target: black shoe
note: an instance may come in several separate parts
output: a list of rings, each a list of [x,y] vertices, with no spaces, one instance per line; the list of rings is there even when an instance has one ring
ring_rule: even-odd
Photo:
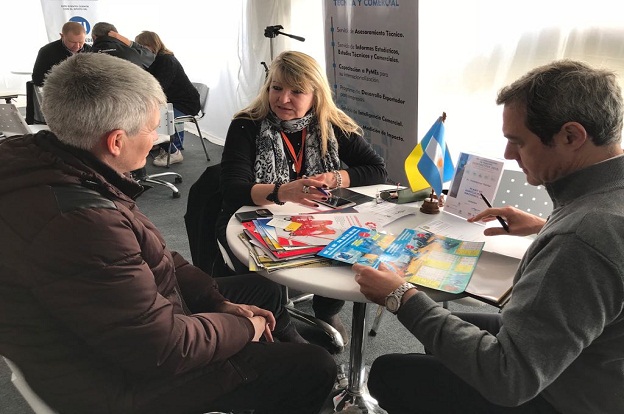
[[[343,340],[345,347],[349,343],[350,337],[344,325],[338,315],[338,314],[326,317],[317,316],[317,318],[327,323],[339,332]]]
[[[278,333],[274,333],[274,337],[281,342],[285,342],[306,344],[310,343],[306,339],[301,336],[292,322],[284,329]]]

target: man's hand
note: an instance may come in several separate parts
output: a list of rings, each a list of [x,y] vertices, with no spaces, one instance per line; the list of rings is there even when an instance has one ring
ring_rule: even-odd
[[[239,304],[235,304],[225,300],[217,309],[220,312],[248,318],[253,324],[255,333],[254,336],[253,341],[257,341],[264,335],[265,339],[270,342],[273,342],[272,331],[274,330],[276,323],[274,316],[271,312],[253,305]]]
[[[525,236],[538,233],[546,222],[546,220],[513,207],[505,207],[501,208],[489,208],[472,217],[467,220],[469,222],[475,222],[479,221],[488,222],[495,220],[497,215],[502,217],[508,224],[509,234],[501,227],[489,227],[484,230],[485,236],[503,235],[507,234],[519,236]]]
[[[117,32],[113,31],[109,31],[108,34],[109,37],[112,37],[123,42],[126,46],[130,46],[132,42],[129,39],[122,35]]]
[[[394,273],[382,263],[378,270],[371,267],[358,264],[354,264],[352,268],[355,273],[355,280],[360,286],[360,291],[370,300],[380,305],[385,305],[385,297],[405,282],[404,278]]]

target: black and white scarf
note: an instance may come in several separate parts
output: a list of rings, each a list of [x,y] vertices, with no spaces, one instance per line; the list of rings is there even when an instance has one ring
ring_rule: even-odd
[[[262,122],[256,142],[256,157],[254,168],[256,183],[285,183],[290,181],[290,163],[285,151],[283,140],[280,133],[282,131],[287,134],[297,132],[307,128],[307,132],[304,147],[304,154],[306,175],[312,176],[317,174],[340,169],[340,160],[338,154],[338,144],[332,129],[327,144],[327,153],[322,157],[321,137],[316,116],[311,112],[298,119],[287,121],[280,120],[272,111]]]

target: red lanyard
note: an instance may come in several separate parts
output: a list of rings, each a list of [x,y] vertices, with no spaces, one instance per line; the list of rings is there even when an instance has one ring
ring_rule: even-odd
[[[290,141],[287,137],[283,131],[280,131],[281,135],[286,146],[293,159],[293,168],[297,175],[298,178],[301,171],[303,158],[304,146],[306,135],[306,127],[302,131],[301,144],[300,149],[296,155],[292,145]]]

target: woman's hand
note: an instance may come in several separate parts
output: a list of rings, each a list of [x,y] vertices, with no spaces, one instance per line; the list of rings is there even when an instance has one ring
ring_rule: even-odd
[[[252,323],[254,327],[254,334],[253,341],[258,341],[263,335],[268,342],[273,342],[272,331],[274,330],[276,323],[274,316],[271,312],[253,305],[239,304],[235,304],[225,300],[217,309],[220,312],[248,318]]]
[[[489,227],[484,230],[484,234],[488,236],[509,234],[519,236],[525,236],[538,233],[546,222],[546,220],[537,216],[531,214],[513,207],[505,207],[501,208],[489,208],[472,217],[467,220],[469,222],[475,222],[479,221],[488,222],[496,220],[496,216],[500,216],[508,223],[509,233],[505,231],[502,227]]]
[[[326,185],[323,181],[311,178],[302,178],[282,185],[279,189],[278,193],[278,197],[280,201],[284,202],[288,201],[297,203],[311,207],[318,207],[317,200],[326,200],[330,195]]]
[[[385,264],[381,263],[377,269],[359,264],[353,264],[352,269],[355,273],[355,280],[360,286],[360,290],[366,298],[380,305],[385,305],[385,298],[403,283],[405,282],[404,278],[398,275],[391,270],[387,268]]]

